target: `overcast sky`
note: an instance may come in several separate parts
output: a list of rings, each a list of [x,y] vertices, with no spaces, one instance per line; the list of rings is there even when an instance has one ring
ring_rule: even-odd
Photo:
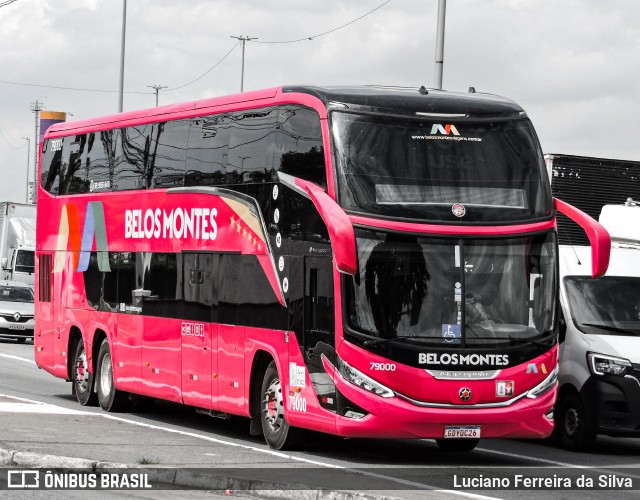
[[[387,0],[128,0],[124,111],[155,106],[155,93],[148,85],[169,86],[160,92],[160,105],[239,92],[241,51],[232,35],[259,37],[247,45],[244,89],[249,90],[288,84],[375,84],[431,87],[434,83],[437,0],[392,0],[368,16],[332,33],[295,43],[266,43],[306,38],[333,30],[384,4]],[[538,133],[544,152],[640,160],[640,128],[637,117],[640,100],[640,1],[634,0],[448,0],[443,88],[466,91],[470,87],[512,98],[528,112]],[[29,105],[37,99],[44,103],[45,110],[71,112],[70,121],[117,112],[122,16],[122,0],[18,0],[0,9],[0,201],[25,201],[27,154],[25,137],[34,138],[35,121]],[[95,92],[47,88],[34,85],[69,87],[103,91]],[[188,85],[216,64],[231,50],[227,58],[205,76]],[[29,164],[33,173],[33,150]]]

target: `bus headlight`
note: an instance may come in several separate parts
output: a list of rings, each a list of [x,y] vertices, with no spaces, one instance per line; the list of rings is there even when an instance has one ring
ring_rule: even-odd
[[[588,365],[591,372],[595,375],[614,375],[623,376],[630,372],[632,368],[630,361],[624,358],[615,357],[596,353],[588,353],[587,355]]]
[[[337,371],[343,378],[354,385],[384,398],[394,397],[394,392],[390,389],[372,379],[358,370],[354,368],[337,356]]]
[[[527,398],[536,398],[545,393],[551,389],[557,384],[558,378],[558,367],[556,366],[550,374],[539,384],[530,390],[527,394]]]

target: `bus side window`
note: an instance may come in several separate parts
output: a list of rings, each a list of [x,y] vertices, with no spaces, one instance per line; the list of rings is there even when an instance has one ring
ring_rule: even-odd
[[[41,178],[40,180],[42,188],[53,195],[58,195],[60,173],[62,165],[63,139],[49,139],[44,143],[41,161]]]
[[[186,160],[185,186],[214,186],[226,184],[226,167],[229,145],[229,133],[230,121],[228,115],[211,115],[190,120],[188,135],[188,146]]]
[[[148,124],[123,128],[118,131],[118,136],[115,167],[115,190],[144,189],[150,187],[155,167],[152,146],[152,142],[164,130],[164,123],[160,124]]]
[[[85,193],[89,191],[89,187],[87,181],[87,172],[84,163],[86,159],[88,146],[87,143],[87,133],[81,135],[71,136],[64,139],[65,145],[68,145],[63,156],[63,163],[66,163],[66,168],[61,173],[59,194],[68,194]]]
[[[229,152],[227,160],[227,183],[231,184],[252,183],[259,183],[272,180],[273,174],[273,154],[275,138],[277,115],[277,108],[264,108],[231,113],[231,127],[229,141]]]
[[[154,166],[152,172],[152,181],[149,187],[154,188],[182,187],[184,183],[186,152],[190,120],[180,120],[178,121],[171,121],[164,124],[157,124],[157,134],[152,137],[151,148],[152,162]]]
[[[279,108],[278,125],[274,162],[276,169],[284,173],[310,181],[324,188],[327,186],[326,173],[320,119],[316,111],[309,108],[298,106],[283,106]]]
[[[183,264],[184,308],[183,319],[211,322],[218,322],[218,271],[219,255],[211,253],[183,253]]]
[[[88,134],[88,149],[85,162],[86,175],[88,186],[88,192],[100,192],[111,191],[113,188],[116,151],[115,153],[116,139],[116,131],[112,130],[107,130]]]

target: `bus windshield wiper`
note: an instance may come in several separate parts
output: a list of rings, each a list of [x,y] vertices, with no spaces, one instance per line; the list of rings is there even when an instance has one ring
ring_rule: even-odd
[[[607,325],[591,323],[582,323],[580,325],[594,328],[598,328],[612,333],[616,333],[624,335],[636,335],[640,334],[640,330],[636,330],[627,328],[621,328]]]
[[[371,340],[367,340],[362,343],[366,346],[384,344],[392,342],[404,342],[408,340],[414,340],[420,337],[417,335],[413,334],[412,335],[390,338],[380,338]]]

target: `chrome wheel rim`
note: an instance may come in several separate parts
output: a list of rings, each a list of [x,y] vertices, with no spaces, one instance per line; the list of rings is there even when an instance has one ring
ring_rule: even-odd
[[[83,348],[81,355],[76,359],[75,369],[77,390],[84,393],[89,389],[89,382],[90,374],[88,370],[88,366],[86,353]]]
[[[101,391],[104,396],[108,396],[111,392],[112,382],[112,364],[109,352],[102,359],[100,373],[100,385]]]
[[[284,420],[284,415],[282,393],[281,385],[279,379],[275,378],[271,383],[265,393],[265,397],[263,401],[263,414],[267,423],[273,432],[278,431],[281,427]]]

